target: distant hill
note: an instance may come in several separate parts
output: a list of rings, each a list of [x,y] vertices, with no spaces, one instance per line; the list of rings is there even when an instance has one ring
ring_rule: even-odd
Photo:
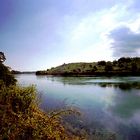
[[[108,75],[140,75],[140,57],[129,58],[129,57],[126,58],[124,57],[121,58],[117,60],[112,61],[114,62],[108,61],[101,61],[89,63],[81,63],[83,62],[77,63],[73,63],[65,64],[55,67],[53,67],[50,69],[38,71],[37,70],[36,75],[56,75],[69,76],[73,75],[77,76],[84,75],[91,75],[96,76],[101,75],[105,76]]]

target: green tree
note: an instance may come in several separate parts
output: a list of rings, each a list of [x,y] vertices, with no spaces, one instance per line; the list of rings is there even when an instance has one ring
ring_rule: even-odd
[[[6,66],[2,63],[6,60],[6,58],[3,52],[0,52],[0,81],[2,81],[6,86],[13,85],[16,83],[16,80],[12,74],[9,69],[10,68]]]
[[[6,59],[6,58],[3,52],[0,52],[0,63],[3,63]]]
[[[122,57],[117,61],[120,63],[130,63],[132,61],[131,58],[127,57],[128,58]]]
[[[97,67],[95,65],[92,70],[92,72],[93,72],[97,71]]]
[[[106,72],[114,70],[113,69],[113,67],[111,62],[107,62],[105,68],[105,70]]]
[[[132,63],[131,66],[131,70],[132,72],[136,72],[138,68],[136,64],[137,63]]]
[[[118,62],[115,60],[113,62],[113,66],[117,65]]]
[[[106,64],[106,62],[104,61],[100,61],[99,60],[98,65],[105,66]]]

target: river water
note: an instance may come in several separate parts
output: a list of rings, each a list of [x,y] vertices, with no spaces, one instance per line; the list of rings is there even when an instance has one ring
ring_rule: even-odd
[[[36,85],[37,90],[41,97],[41,108],[45,110],[53,109],[58,108],[64,106],[73,106],[79,109],[83,114],[83,124],[89,131],[94,129],[99,130],[107,130],[108,132],[112,132],[118,135],[117,139],[124,140],[140,140],[140,77],[66,77],[44,76],[37,76],[33,74],[23,74],[19,75],[15,75],[20,85],[26,86],[31,84]]]

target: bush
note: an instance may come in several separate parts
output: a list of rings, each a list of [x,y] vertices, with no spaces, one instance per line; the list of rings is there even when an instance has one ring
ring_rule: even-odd
[[[16,80],[12,74],[11,73],[8,67],[7,68],[4,64],[0,63],[0,80],[2,80],[6,86],[8,86],[16,84]]]
[[[131,70],[132,72],[136,72],[138,69],[137,65],[135,64],[137,63],[132,63],[131,66]]]
[[[104,61],[100,61],[96,64],[103,66],[107,65],[106,64],[106,62]]]
[[[113,67],[111,62],[107,62],[105,68],[105,70],[106,72],[114,70],[113,69]]]

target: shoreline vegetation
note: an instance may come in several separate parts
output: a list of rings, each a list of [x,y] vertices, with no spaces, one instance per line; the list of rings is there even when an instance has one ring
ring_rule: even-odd
[[[36,71],[36,75],[49,75],[66,76],[140,76],[140,57],[128,58],[130,57],[123,57],[117,60],[112,61],[114,62],[108,61],[101,61],[89,63],[83,63],[81,62],[77,63],[73,63],[65,64],[56,67],[52,67],[51,69]]]

